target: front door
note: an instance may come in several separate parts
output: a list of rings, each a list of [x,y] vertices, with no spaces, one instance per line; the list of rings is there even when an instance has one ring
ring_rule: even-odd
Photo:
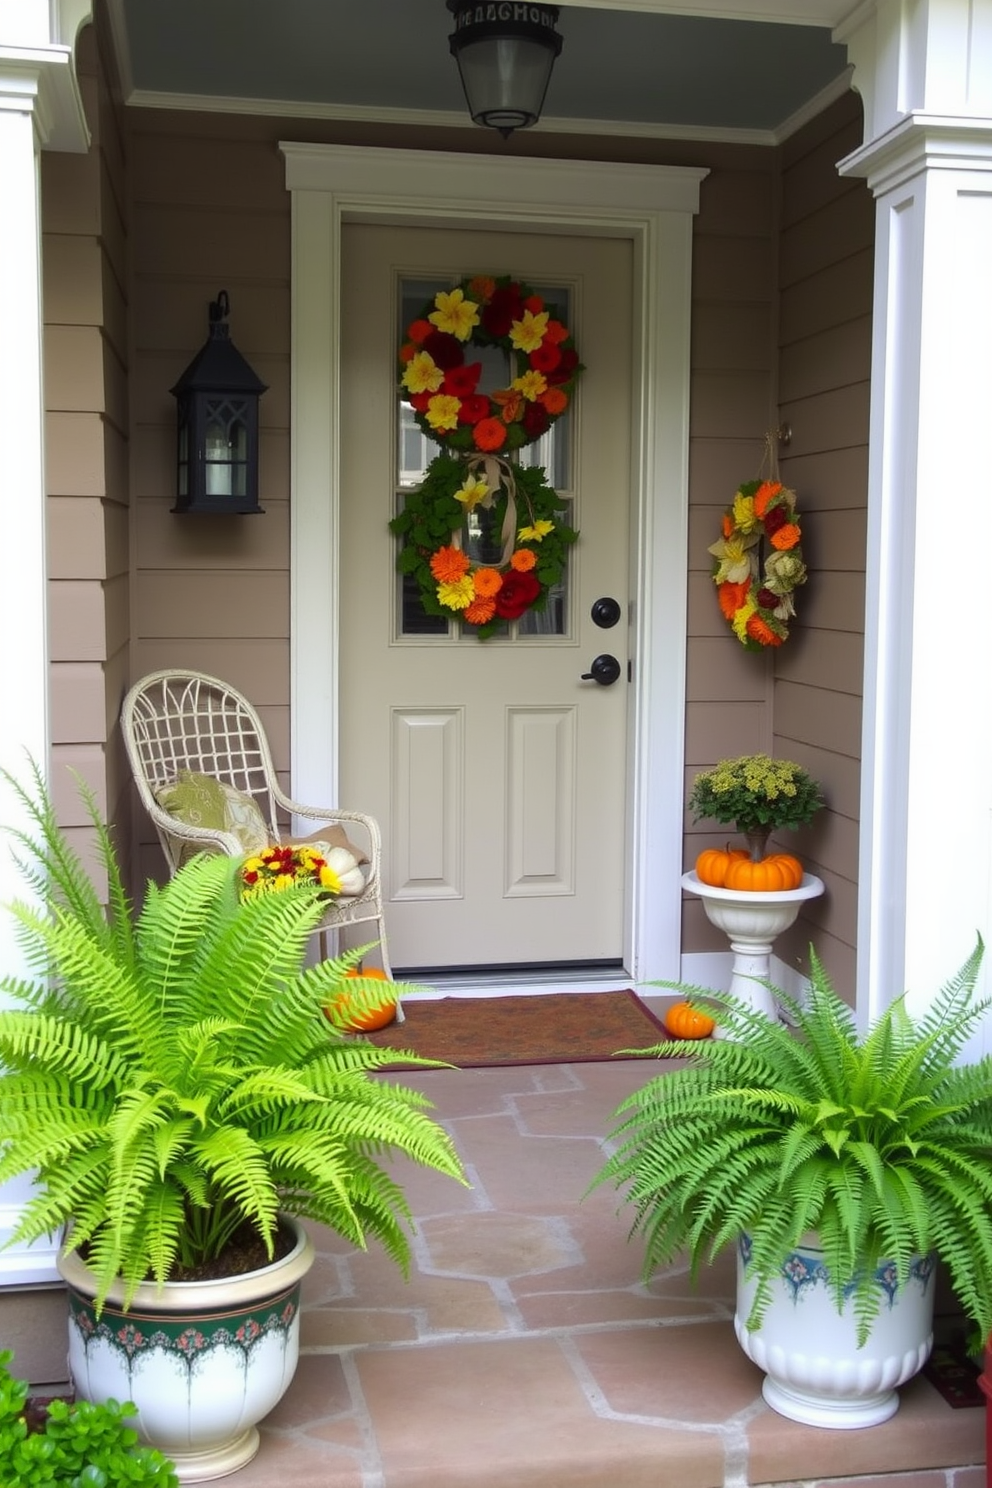
[[[350,224],[342,229],[341,570],[341,799],[372,813],[382,825],[390,958],[402,969],[621,962],[627,857],[628,566],[632,352],[632,243],[615,239]],[[424,616],[395,571],[397,544],[387,525],[435,452],[401,407],[395,384],[400,332],[436,292],[475,274],[513,275],[559,306],[585,367],[570,415],[554,426],[550,443],[522,451],[523,461],[539,458],[556,490],[570,501],[565,519],[580,532],[561,591],[544,615],[505,625],[483,642],[467,626]],[[619,680],[604,686],[589,677],[594,657],[605,654],[617,659]],[[593,605],[602,598],[617,602],[620,619],[609,627],[595,622]]]

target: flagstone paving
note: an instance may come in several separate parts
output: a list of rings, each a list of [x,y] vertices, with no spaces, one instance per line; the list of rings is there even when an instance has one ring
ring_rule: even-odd
[[[380,1251],[357,1254],[331,1232],[314,1227],[319,1258],[305,1286],[300,1369],[287,1397],[263,1426],[261,1453],[235,1480],[240,1488],[582,1488],[906,1488],[985,1488],[983,1409],[955,1409],[922,1377],[903,1389],[901,1408],[891,1421],[868,1430],[834,1431],[799,1426],[771,1412],[760,1395],[761,1375],[740,1350],[733,1332],[733,1266],[728,1259],[707,1270],[696,1287],[680,1265],[642,1282],[640,1242],[628,1243],[629,1213],[619,1212],[612,1189],[582,1197],[604,1157],[604,1138],[615,1106],[654,1071],[642,1061],[405,1073],[393,1077],[427,1092],[456,1143],[471,1181],[470,1189],[404,1164],[396,1168],[418,1222],[409,1282]]]

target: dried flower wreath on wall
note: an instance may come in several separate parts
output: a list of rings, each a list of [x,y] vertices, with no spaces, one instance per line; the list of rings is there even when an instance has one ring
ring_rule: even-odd
[[[796,507],[796,494],[779,481],[772,434],[766,436],[764,464],[769,463],[773,478],[747,481],[738,488],[732,504],[723,513],[721,538],[707,549],[715,560],[713,574],[720,609],[736,637],[747,649],[757,651],[782,645],[789,635],[788,623],[795,615],[794,590],[807,581],[807,570],[802,556],[800,519]]]

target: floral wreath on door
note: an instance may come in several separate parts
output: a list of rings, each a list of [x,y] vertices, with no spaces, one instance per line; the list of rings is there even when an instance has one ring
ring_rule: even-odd
[[[541,437],[569,409],[582,368],[570,331],[534,289],[512,276],[475,275],[434,296],[408,327],[399,349],[399,386],[422,431],[441,446],[418,487],[408,493],[403,510],[389,525],[401,542],[396,568],[415,579],[427,615],[457,618],[483,640],[502,624],[546,607],[549,592],[562,580],[569,549],[579,534],[561,518],[568,503],[547,483],[544,469],[523,467],[508,457]],[[513,373],[508,386],[489,393],[479,390],[483,367],[472,351],[490,346],[505,350]],[[484,561],[473,557],[465,549],[471,527],[484,532]]]

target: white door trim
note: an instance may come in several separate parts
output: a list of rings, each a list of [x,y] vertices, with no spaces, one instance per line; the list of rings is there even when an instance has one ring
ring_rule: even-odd
[[[630,690],[628,842],[624,959],[632,979],[675,978],[679,975],[683,814],[689,407],[689,347],[692,222],[706,170],[335,146],[285,142],[286,182],[292,198],[291,494],[291,764],[295,798],[334,805],[338,786],[338,605],[340,313],[340,236],[345,221],[611,235],[634,243],[635,365],[632,416],[632,503],[633,683]]]

